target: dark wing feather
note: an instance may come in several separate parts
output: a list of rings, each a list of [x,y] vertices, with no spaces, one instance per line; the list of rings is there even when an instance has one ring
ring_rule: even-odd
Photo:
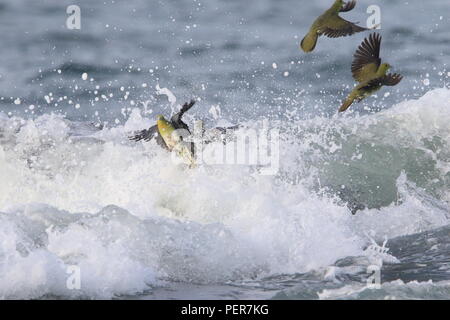
[[[396,74],[387,74],[386,76],[382,77],[382,85],[390,86],[394,86],[398,84],[403,78],[403,76],[399,74],[395,73]]]
[[[357,1],[354,0],[350,1],[346,3],[345,4],[340,11],[341,12],[346,12],[350,11],[355,8],[356,4],[356,2]]]
[[[174,114],[171,118],[171,122],[174,124],[179,124],[183,123],[184,124],[181,120],[181,119],[185,112],[186,112],[191,108],[193,107],[196,102],[195,100],[191,100],[189,103],[185,103],[182,107],[178,113]]]
[[[148,129],[136,132],[135,136],[128,137],[130,140],[135,141],[139,141],[143,140],[148,142],[152,140],[153,139],[155,139],[157,144],[162,148],[170,151],[170,150],[166,143],[159,133],[157,124]]]
[[[130,140],[138,142],[139,141],[143,140],[148,142],[149,141],[156,137],[158,135],[158,129],[156,124],[148,129],[143,130],[135,133],[135,135],[129,137]]]
[[[164,140],[159,133],[157,126],[156,124],[148,129],[137,132],[136,133],[135,135],[129,137],[130,140],[137,142],[143,140],[147,142],[151,141],[154,137],[155,138],[158,145],[167,150],[169,150],[168,146],[167,145]]]
[[[380,54],[381,40],[381,36],[377,33],[372,33],[369,37],[364,39],[364,40],[358,48],[355,54],[351,69],[353,76],[357,81],[362,82],[374,77],[381,63]]]
[[[366,90],[370,90],[376,87],[383,86],[394,86],[398,84],[403,78],[404,77],[399,74],[395,73],[396,74],[388,74],[384,76],[377,78],[374,79],[370,81],[362,88],[360,89]]]
[[[329,19],[325,25],[320,29],[320,33],[328,37],[333,38],[343,37],[355,34],[356,33],[368,30],[367,28],[361,27],[338,16],[336,16]]]

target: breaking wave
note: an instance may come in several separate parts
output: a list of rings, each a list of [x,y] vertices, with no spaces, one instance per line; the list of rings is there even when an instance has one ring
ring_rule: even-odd
[[[264,176],[246,166],[203,166],[190,170],[172,164],[170,155],[152,143],[134,143],[126,139],[130,132],[147,127],[152,123],[136,108],[123,126],[97,128],[89,123],[70,121],[59,115],[48,114],[29,120],[0,114],[0,298],[40,298],[44,297],[107,298],[148,293],[173,281],[192,283],[231,283],[284,274],[294,274],[322,270],[347,257],[365,256],[369,241],[414,234],[448,225],[450,216],[450,89],[434,89],[418,100],[408,100],[384,111],[368,115],[348,115],[270,124],[281,130],[280,169],[275,176]],[[432,284],[422,284],[393,282],[383,285],[383,290],[393,290],[406,297],[411,290],[423,291]],[[71,290],[67,288],[68,266],[79,266],[81,274],[81,290]],[[338,291],[323,291],[319,298],[340,297],[344,295],[364,295],[363,291],[344,286]],[[448,284],[437,287],[436,296],[444,289],[448,298]]]

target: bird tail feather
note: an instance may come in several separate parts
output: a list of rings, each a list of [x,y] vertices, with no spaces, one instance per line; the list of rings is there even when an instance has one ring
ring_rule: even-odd
[[[355,100],[351,98],[347,98],[343,103],[339,110],[339,112],[343,112],[347,110],[353,102]]]
[[[316,45],[318,39],[318,35],[317,32],[309,32],[303,39],[301,42],[301,46],[302,50],[306,52],[310,52],[313,51]]]

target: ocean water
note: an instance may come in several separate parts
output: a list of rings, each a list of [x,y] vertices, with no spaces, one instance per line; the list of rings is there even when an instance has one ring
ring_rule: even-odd
[[[352,55],[367,33],[339,39],[320,38],[315,52],[305,55],[298,46],[313,19],[332,1],[257,0],[109,1],[42,1],[8,0],[0,3],[0,171],[0,297],[4,299],[187,299],[450,299],[450,44],[448,0],[376,1],[381,9],[382,58],[406,78],[397,86],[385,88],[341,115],[335,112],[354,84],[350,71]],[[190,124],[201,118],[207,127],[226,124],[245,124],[249,128],[258,128],[265,123],[280,130],[280,168],[276,175],[261,175],[250,166],[201,166],[190,170],[172,163],[170,155],[154,143],[132,142],[127,138],[130,133],[150,126],[159,112],[168,116],[193,97],[199,100],[186,117]],[[66,26],[66,7],[72,3],[81,7],[81,30],[70,30]],[[372,1],[360,0],[354,10],[342,16],[364,24]],[[80,271],[80,288],[71,288],[67,284],[74,266]],[[380,276],[380,287],[369,286],[371,276]]]

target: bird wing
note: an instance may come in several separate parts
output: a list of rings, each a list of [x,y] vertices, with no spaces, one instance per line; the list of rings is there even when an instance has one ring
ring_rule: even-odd
[[[143,140],[148,142],[149,141],[156,137],[158,134],[157,124],[147,129],[136,132],[135,135],[129,137],[130,140],[135,141],[139,141]]]
[[[334,16],[329,17],[324,24],[320,29],[320,33],[326,35],[327,37],[334,38],[343,37],[355,34],[355,33],[364,31],[369,29],[358,26],[355,24],[344,19],[337,15],[332,15]]]
[[[377,32],[364,39],[364,40],[358,48],[355,54],[351,69],[353,76],[356,81],[361,82],[367,81],[375,76],[379,67],[381,63],[381,60],[379,56],[380,52],[381,41],[381,37]]]
[[[357,1],[354,0],[350,1],[346,3],[345,4],[340,11],[341,12],[346,12],[350,11],[355,8],[356,4],[356,2]]]
[[[171,122],[176,123],[180,123],[181,121],[181,119],[185,112],[187,112],[196,102],[195,100],[191,100],[189,103],[185,103],[182,107],[178,113],[174,114],[171,118]]]
[[[136,134],[132,136],[129,137],[130,140],[137,142],[143,140],[147,142],[151,141],[154,137],[155,138],[158,145],[167,150],[169,150],[168,146],[167,145],[164,140],[159,133],[157,125],[155,125],[147,129],[136,132]]]
[[[403,78],[403,76],[399,74],[395,73],[396,74],[388,74],[381,77],[376,78],[372,80],[368,81],[367,85],[366,85],[360,89],[366,90],[369,90],[375,87],[382,86],[394,86],[398,84]]]
[[[227,139],[231,139],[234,133],[234,131],[239,129],[243,126],[239,125],[233,125],[235,126],[225,127],[217,127],[210,129],[205,132],[204,133],[204,137],[203,142],[204,144],[208,144],[214,142],[221,141],[225,144],[227,140]]]
[[[396,74],[387,74],[387,75],[383,77],[383,85],[390,86],[394,86],[398,84],[403,78],[403,76],[399,74],[395,73]]]

